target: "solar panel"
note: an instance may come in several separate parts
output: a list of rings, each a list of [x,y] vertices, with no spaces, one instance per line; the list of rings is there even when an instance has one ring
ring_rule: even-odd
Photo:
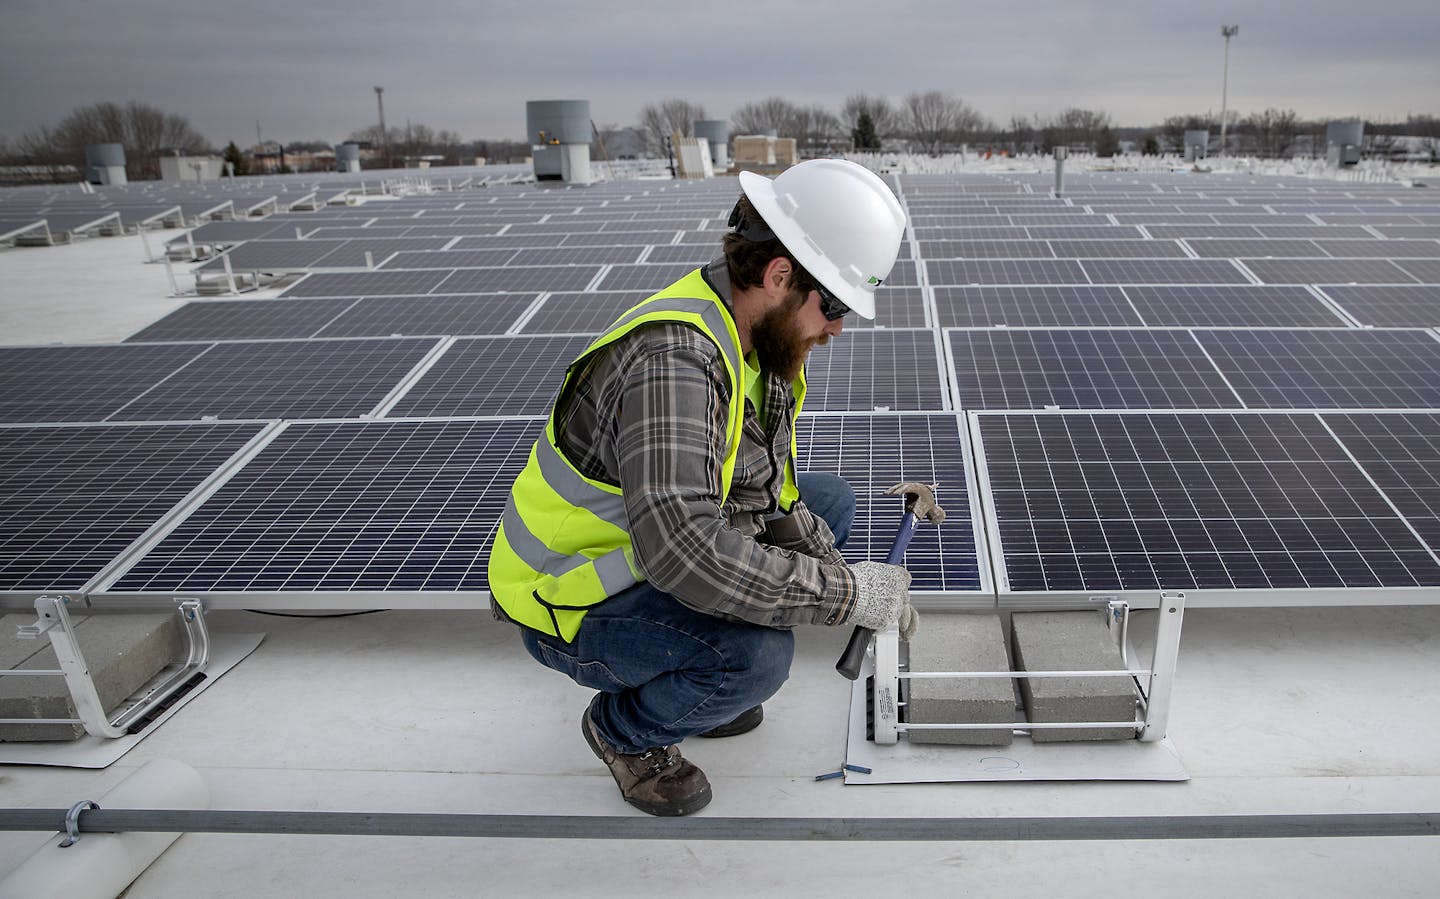
[[[1116,408],[1189,409],[1239,408],[1240,402],[1190,333],[1181,331],[1103,330],[985,330],[949,330],[960,405],[964,409],[1111,409]]]
[[[502,266],[511,261],[518,251],[514,249],[469,249],[401,252],[388,259],[378,267],[383,270],[450,269]]]
[[[1196,331],[1199,340],[1248,406],[1278,408],[1415,408],[1440,407],[1440,343],[1428,331],[1332,329],[1320,330]]]
[[[438,251],[451,241],[446,237],[405,238],[383,237],[361,239],[351,239],[316,262],[313,267],[321,268],[378,266],[393,255],[404,252]]]
[[[227,253],[198,267],[195,271],[210,273],[225,270],[227,265],[234,270],[294,270],[316,266],[320,259],[339,248],[345,241],[335,240],[261,239],[248,241],[237,245]]]
[[[489,548],[512,483],[544,424],[533,419],[521,421],[292,423],[114,583],[112,592],[428,591],[484,591]]]
[[[1434,259],[1424,259],[1426,260],[1399,258],[1392,263],[1412,276],[1419,282],[1430,285],[1440,285],[1440,260]]]
[[[650,295],[654,291],[637,290],[608,292],[558,292],[549,294],[542,304],[524,323],[520,330],[524,333],[574,333],[597,334],[603,332],[618,319],[621,314]]]
[[[1002,326],[1013,327],[1138,326],[1144,324],[1119,287],[1081,285],[1048,287],[1039,286],[937,287],[934,292],[938,323],[942,327],[975,327]]]
[[[1314,415],[1190,413],[1031,414],[982,412],[977,418],[984,461],[982,481],[993,501],[1002,592],[1066,591],[1251,590],[1440,586],[1440,566]]]
[[[1387,238],[1402,239],[1440,239],[1440,225],[1374,225],[1373,229]],[[1363,233],[1354,236],[1359,237],[1364,236],[1364,229],[1356,228]]]
[[[918,220],[913,220],[915,237],[925,246],[931,241],[1006,240],[1022,241],[1030,239],[1036,229],[1030,229],[1020,226],[999,225],[985,226],[942,226],[926,225]],[[1131,229],[1132,236],[1137,234]]]
[[[691,244],[652,246],[644,258],[646,263],[681,263],[696,267],[704,266],[719,255],[714,247]]]
[[[327,338],[438,335],[504,334],[538,298],[538,294],[498,294],[472,295],[456,294],[435,296],[369,297],[356,301],[314,336]]]
[[[596,286],[596,290],[612,291],[617,290],[644,290],[653,293],[680,279],[701,266],[685,263],[661,263],[655,264],[614,265]]]
[[[1378,259],[1370,260],[1360,259],[1272,260],[1247,258],[1240,261],[1264,283],[1414,283],[1418,280],[1390,261]]]
[[[1023,240],[936,240],[922,243],[922,250],[926,258],[931,260],[949,258],[992,259],[1053,258],[1055,255],[1045,241]]]
[[[1320,289],[1343,308],[1347,313],[1364,325],[1387,327],[1440,327],[1440,293],[1433,286],[1419,285],[1325,285]]]
[[[1317,245],[1326,253],[1333,257],[1365,257],[1397,260],[1402,268],[1409,270],[1411,263],[1403,260],[1440,258],[1440,241],[1399,239],[1391,240],[1348,240],[1318,240]]]
[[[1050,240],[1049,244],[1056,257],[1083,259],[1108,258],[1186,258],[1186,254],[1177,242],[1170,240],[1136,240],[1106,239],[1102,240]]]
[[[1255,258],[1277,257],[1292,258],[1326,258],[1331,255],[1310,240],[1288,239],[1193,239],[1186,242],[1199,257],[1218,258],[1250,257]]]
[[[1081,285],[1090,283],[1079,263],[1068,260],[930,260],[925,263],[931,285],[996,285],[1019,284],[1033,285],[1056,284],[1072,284]]]
[[[508,264],[514,266],[537,265],[591,265],[633,263],[639,259],[644,248],[635,246],[534,248],[519,250]]]
[[[452,272],[445,280],[429,292],[438,294],[445,293],[528,292],[558,290],[579,290],[590,284],[602,269],[599,265],[547,267],[543,266],[461,269]]]
[[[807,364],[808,390],[804,406],[805,411],[943,411],[947,407],[933,331],[866,330],[847,333],[812,351]]]
[[[803,415],[797,425],[798,469],[838,474],[852,485],[857,495],[857,511],[851,535],[843,551],[847,561],[884,560],[903,516],[903,502],[882,492],[896,483],[911,481],[937,485],[936,498],[948,514],[941,526],[922,525],[916,530],[903,561],[912,576],[911,592],[971,593],[988,589],[988,576],[981,573],[966,473],[966,451],[955,415]]]
[[[80,590],[259,432],[261,425],[180,425],[45,427],[0,427],[0,570],[0,592]]]
[[[370,413],[437,343],[431,338],[381,340],[326,340],[224,343],[213,345],[205,354],[139,398],[119,408],[109,418],[116,421],[178,421],[212,417],[223,420],[314,417],[351,417]]]
[[[1086,259],[1080,262],[1093,284],[1209,284],[1250,283],[1243,273],[1227,260],[1168,259],[1162,260],[1136,259]]]
[[[1067,225],[1053,226],[1030,226],[1025,229],[1031,239],[1042,240],[1079,240],[1140,239],[1144,236],[1136,226],[1102,225],[1092,225],[1078,226]]]
[[[1256,239],[1262,236],[1257,228],[1247,225],[1220,225],[1200,223],[1179,225],[1145,225],[1145,231],[1156,239],[1185,239],[1192,238],[1221,239]]]
[[[0,422],[26,422],[99,421],[146,391],[206,350],[206,346],[184,345],[124,345],[0,348]]]
[[[1148,326],[1243,327],[1338,327],[1347,324],[1305,287],[1290,285],[1125,285],[1123,290]]]
[[[588,336],[520,336],[506,338],[479,337],[458,339],[402,397],[388,415],[395,418],[414,417],[548,416],[567,367],[593,340]]]
[[[1330,415],[1321,416],[1374,482],[1433,552],[1440,552],[1440,412]]]
[[[188,303],[129,338],[126,342],[302,338],[314,336],[328,323],[354,304],[356,300],[340,298],[296,302],[277,300],[208,300]]]
[[[428,294],[452,273],[443,270],[433,271],[375,271],[355,273],[312,273],[281,293],[280,297],[349,297]]]

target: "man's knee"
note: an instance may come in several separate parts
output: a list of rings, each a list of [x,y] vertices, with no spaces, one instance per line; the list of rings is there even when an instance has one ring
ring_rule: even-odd
[[[833,474],[821,472],[811,472],[798,475],[797,480],[803,499],[812,512],[824,520],[836,539],[836,546],[843,546],[850,532],[857,508],[857,503],[854,489],[845,479]]]
[[[757,703],[778,691],[787,679],[794,655],[794,637],[791,631],[766,628],[755,628],[755,639],[750,641],[746,651],[735,660],[738,664],[731,674],[744,684],[746,693],[756,698],[752,701]]]

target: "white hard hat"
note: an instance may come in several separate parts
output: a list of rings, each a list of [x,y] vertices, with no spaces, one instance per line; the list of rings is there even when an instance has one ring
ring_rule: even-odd
[[[888,277],[898,254],[907,218],[895,196],[878,175],[853,162],[835,159],[818,159],[801,162],[772,179],[750,172],[739,173],[740,187],[765,223],[801,266],[853,311],[868,320],[875,317],[875,289]]]

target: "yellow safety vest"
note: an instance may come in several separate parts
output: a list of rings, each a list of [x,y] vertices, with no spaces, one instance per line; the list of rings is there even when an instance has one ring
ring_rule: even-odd
[[[492,598],[512,621],[548,635],[573,641],[586,610],[645,579],[636,567],[623,496],[620,487],[583,476],[567,459],[556,440],[556,412],[553,408],[543,437],[536,442],[523,469],[512,487],[489,558],[488,579]],[[598,338],[568,367],[559,396],[563,396],[589,357],[645,324],[676,321],[699,330],[719,347],[731,389],[725,451],[721,466],[721,503],[728,497],[739,449],[745,406],[740,338],[730,311],[697,270],[625,312],[609,331]],[[786,464],[779,504],[787,513],[799,494],[794,480],[795,422],[792,417],[790,457]],[[803,371],[791,386],[795,396],[794,416],[798,416],[806,391]]]

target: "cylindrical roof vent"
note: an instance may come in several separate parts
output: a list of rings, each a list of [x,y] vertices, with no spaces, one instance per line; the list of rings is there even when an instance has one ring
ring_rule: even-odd
[[[86,180],[91,184],[104,185],[122,185],[127,183],[125,152],[123,145],[118,143],[85,145]]]
[[[728,168],[729,163],[728,146],[730,131],[728,120],[695,120],[693,124],[694,137],[707,139],[713,164],[716,169],[722,170]]]
[[[351,173],[361,171],[360,160],[360,146],[354,142],[335,145],[336,172]]]
[[[588,100],[542,100],[526,102],[528,140],[532,144],[590,144],[592,135],[590,105]]]

